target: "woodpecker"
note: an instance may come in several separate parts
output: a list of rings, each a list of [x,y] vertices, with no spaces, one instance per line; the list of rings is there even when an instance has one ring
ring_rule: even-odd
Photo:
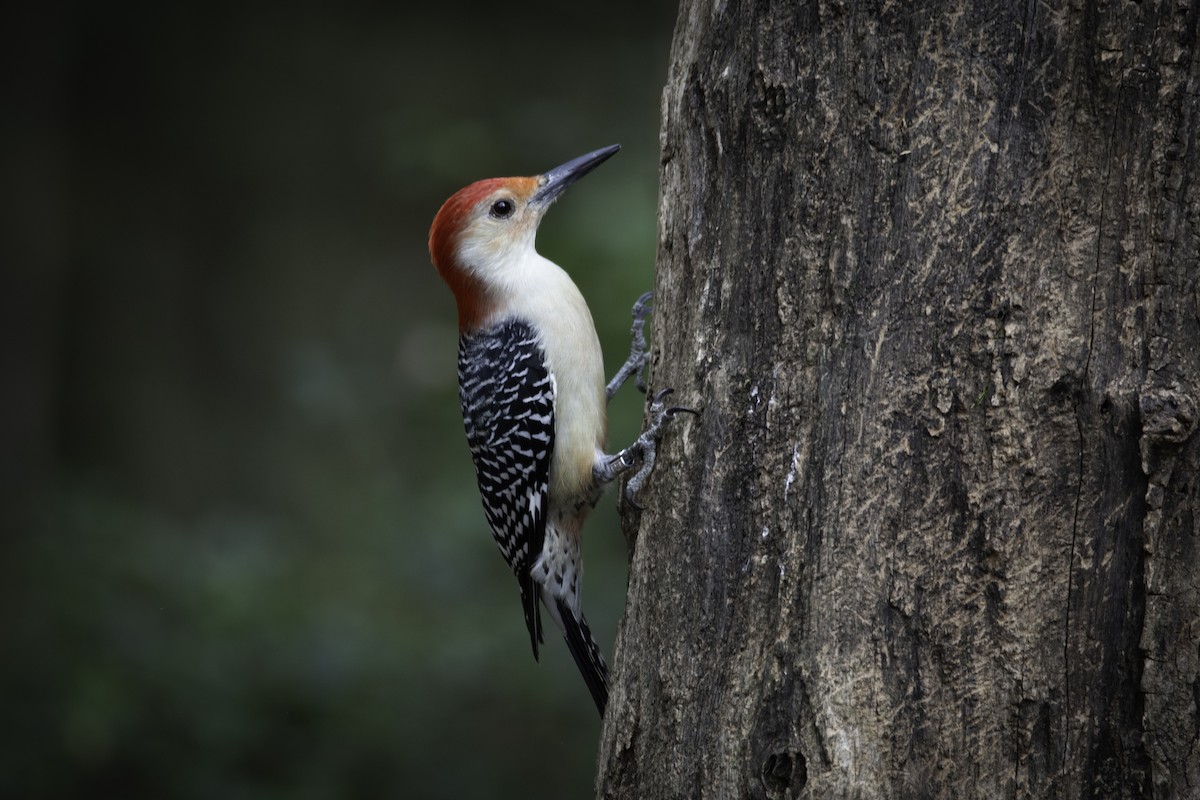
[[[630,356],[610,384],[604,381],[602,353],[590,311],[578,288],[564,270],[535,251],[535,235],[545,212],[564,190],[618,151],[617,144],[582,155],[539,176],[489,179],[467,185],[445,201],[432,223],[429,240],[432,262],[456,299],[460,332],[458,366],[461,408],[485,516],[502,555],[519,582],[521,602],[535,660],[543,639],[539,601],[560,630],[602,716],[608,699],[608,669],[581,610],[581,534],[583,523],[608,483],[640,463],[642,467],[627,484],[628,496],[635,495],[653,464],[655,448],[667,420],[682,408],[664,408],[666,390],[651,398],[650,425],[631,446],[613,455],[606,454],[606,403],[630,376],[637,373],[639,389],[646,358],[642,326],[650,306],[649,293],[635,303]]]

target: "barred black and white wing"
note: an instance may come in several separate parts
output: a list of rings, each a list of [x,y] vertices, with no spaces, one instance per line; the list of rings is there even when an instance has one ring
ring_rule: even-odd
[[[535,658],[542,638],[538,588],[529,572],[542,551],[545,538],[550,462],[554,444],[555,382],[547,367],[544,351],[531,326],[519,320],[510,320],[460,339],[459,358],[460,401],[485,515],[502,554],[519,581],[522,604]]]

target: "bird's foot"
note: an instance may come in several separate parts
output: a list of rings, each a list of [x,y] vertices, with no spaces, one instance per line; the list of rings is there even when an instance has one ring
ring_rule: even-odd
[[[628,358],[606,387],[606,400],[610,401],[623,384],[632,376],[636,376],[635,385],[643,393],[647,392],[644,377],[644,369],[648,360],[644,330],[645,321],[651,312],[653,292],[646,292],[638,298],[632,309],[631,346]]]

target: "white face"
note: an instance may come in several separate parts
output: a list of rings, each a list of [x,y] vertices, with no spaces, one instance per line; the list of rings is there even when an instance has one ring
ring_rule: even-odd
[[[527,198],[532,192],[522,185],[511,186],[505,185],[490,193],[474,205],[457,241],[457,253],[460,263],[488,285],[496,285],[517,263],[534,253],[535,236],[546,206],[539,203],[529,203]]]

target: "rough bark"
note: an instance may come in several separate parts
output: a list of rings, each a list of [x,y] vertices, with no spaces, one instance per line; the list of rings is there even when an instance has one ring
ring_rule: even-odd
[[[605,798],[1089,798],[1200,797],[1200,437],[1195,436],[1200,381],[1200,70],[1196,4],[1158,2],[1060,5],[1000,3],[860,4],[682,0],[663,112],[660,230],[652,386],[669,386],[704,415],[681,422],[667,438],[640,517],[626,517],[633,544],[627,609],[618,634],[613,693],[603,729],[597,790]]]

